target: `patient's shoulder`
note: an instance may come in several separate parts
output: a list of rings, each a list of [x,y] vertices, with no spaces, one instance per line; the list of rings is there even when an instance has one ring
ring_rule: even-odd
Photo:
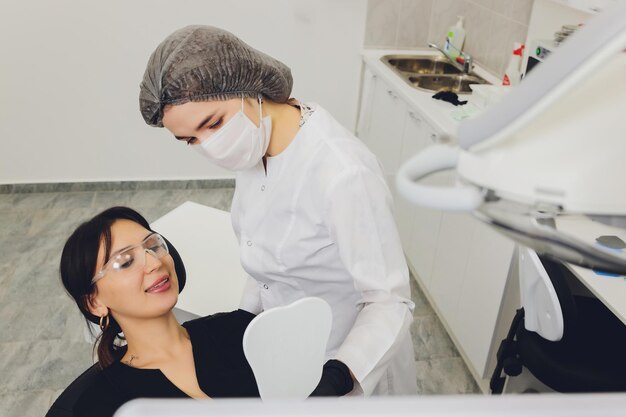
[[[244,310],[239,309],[235,311],[219,313],[185,322],[183,326],[189,330],[197,330],[201,329],[214,332],[220,332],[224,331],[230,333],[238,329],[243,332],[255,315]]]
[[[92,416],[97,417],[112,416],[117,409],[125,402],[108,381],[98,363],[97,363],[84,372],[70,384],[56,400],[46,415],[46,417],[73,417]]]

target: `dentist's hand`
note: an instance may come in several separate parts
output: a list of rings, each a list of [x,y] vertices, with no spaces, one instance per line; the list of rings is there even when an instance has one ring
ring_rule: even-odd
[[[317,386],[310,396],[343,396],[353,390],[354,382],[350,370],[345,364],[337,360],[332,359],[332,360],[327,361],[323,368],[321,379]]]

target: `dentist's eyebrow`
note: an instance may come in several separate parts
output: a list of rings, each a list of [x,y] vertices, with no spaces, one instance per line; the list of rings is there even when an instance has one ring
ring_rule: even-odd
[[[212,114],[207,117],[200,123],[196,129],[197,130],[198,130],[205,126],[215,115],[216,114]]]
[[[215,115],[216,114],[212,114],[203,119],[203,120],[198,126],[195,130],[199,130],[205,126]],[[179,136],[175,136],[176,139],[186,141],[194,137],[191,136],[183,137]]]

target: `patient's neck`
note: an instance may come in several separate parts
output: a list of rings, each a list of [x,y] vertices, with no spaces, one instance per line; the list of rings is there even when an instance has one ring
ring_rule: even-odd
[[[125,319],[120,323],[127,341],[128,349],[121,361],[135,367],[158,367],[159,363],[176,359],[187,350],[190,344],[189,336],[185,328],[178,323],[173,313],[168,314],[162,317],[147,319]]]

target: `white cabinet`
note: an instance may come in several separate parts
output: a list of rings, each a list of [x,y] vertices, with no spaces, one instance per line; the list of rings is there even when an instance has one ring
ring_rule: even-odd
[[[377,77],[366,65],[363,70],[362,86],[359,107],[359,111],[356,132],[357,137],[362,138],[366,138],[368,137],[372,107],[374,102],[373,98]]]
[[[501,308],[501,303],[504,292],[514,250],[514,242],[481,222],[475,221],[476,223],[471,241],[467,262],[464,274],[465,278],[460,288],[462,295],[459,299],[457,311],[451,324],[456,336],[470,360],[483,378],[488,378],[493,370],[486,368],[489,363],[489,357],[485,354],[489,351]],[[508,309],[515,308],[519,306],[507,306]]]
[[[388,80],[398,75],[374,71],[366,66],[364,71],[362,96],[357,134],[380,160],[393,195],[395,206],[394,213],[407,262],[477,379],[484,378],[489,371],[486,367],[497,343],[494,337],[513,251],[513,243],[481,223],[469,214],[442,212],[412,205],[395,191],[395,176],[402,163],[432,144],[438,142],[444,135],[429,125],[427,116],[412,104],[411,94],[399,94]],[[456,179],[454,171],[444,171],[422,179],[423,183],[438,186],[452,186]]]
[[[399,161],[399,165],[426,147],[428,142],[424,135],[424,122],[414,111],[410,110],[405,116],[404,129],[401,139],[401,149]],[[412,235],[415,215],[415,206],[398,194],[396,189],[395,184],[389,184],[393,187],[395,199],[395,209],[396,221],[404,250],[409,247]]]
[[[409,202],[400,195],[396,199],[396,219],[407,259],[420,281],[424,284],[430,280],[432,266],[436,249],[442,212],[417,206]],[[423,119],[415,110],[408,110],[402,141],[402,148],[400,162],[402,163],[437,140],[438,135]],[[450,173],[434,175],[424,180],[424,184],[437,185],[442,185],[442,178],[450,177]]]
[[[552,0],[552,1],[589,13],[598,13],[608,7],[612,5],[616,0]]]
[[[374,86],[369,118],[369,125],[366,133],[360,137],[378,158],[382,165],[390,187],[393,185],[393,178],[398,169],[401,146],[401,139],[403,130],[406,111],[406,104],[402,98],[394,91],[389,86],[383,79],[377,78]]]
[[[445,212],[442,214],[431,278],[426,283],[427,288],[433,300],[449,326],[453,326],[458,304],[462,293],[462,286],[466,278],[465,273],[470,254],[472,236],[477,222],[467,214]]]

